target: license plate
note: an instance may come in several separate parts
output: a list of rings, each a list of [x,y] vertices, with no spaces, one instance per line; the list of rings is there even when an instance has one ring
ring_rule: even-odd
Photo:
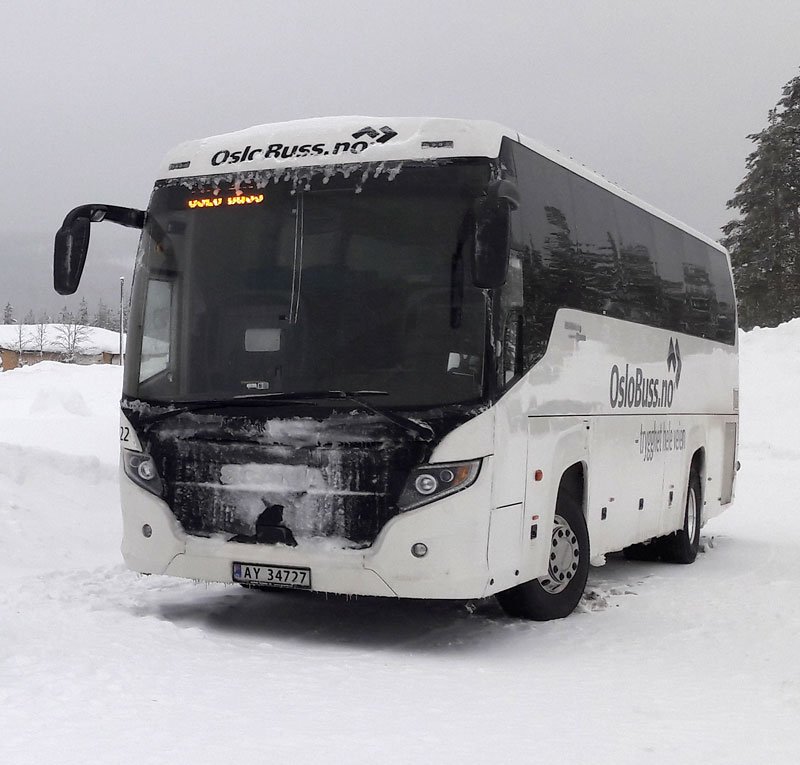
[[[311,589],[311,572],[309,568],[299,567],[277,566],[260,564],[233,562],[233,581],[248,584],[300,589]]]

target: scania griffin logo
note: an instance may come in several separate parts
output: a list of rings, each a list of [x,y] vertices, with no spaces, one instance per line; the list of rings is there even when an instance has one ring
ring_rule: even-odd
[[[682,359],[678,339],[670,339],[666,359],[666,375],[662,377],[652,377],[646,376],[643,369],[625,364],[624,369],[615,364],[611,368],[609,384],[610,403],[612,408],[668,408],[672,407],[674,394],[678,387],[682,371]]]
[[[334,155],[359,154],[372,145],[386,143],[399,134],[387,125],[377,129],[368,125],[351,134],[353,141],[340,141],[332,144],[324,142],[297,144],[272,143],[265,147],[248,145],[240,148],[219,150],[211,157],[211,163],[214,167],[229,164],[237,164],[267,159],[286,160],[294,158]]]
[[[675,375],[675,387],[677,388],[680,379],[682,367],[682,362],[679,345],[677,339],[673,342],[670,338],[669,348],[667,358],[667,366],[668,372],[674,371]]]
[[[398,134],[398,133],[387,126],[380,127],[380,133],[369,125],[352,134],[353,139],[360,139],[366,136],[372,139],[377,143],[386,143]]]

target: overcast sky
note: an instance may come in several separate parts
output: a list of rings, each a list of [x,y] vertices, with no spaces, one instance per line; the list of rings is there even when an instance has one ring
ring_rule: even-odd
[[[4,2],[0,11],[0,169],[0,304],[12,299],[24,311],[51,290],[51,239],[65,213],[79,203],[102,202],[145,207],[161,157],[177,142],[273,121],[334,114],[449,116],[492,119],[565,152],[644,199],[714,238],[731,215],[724,207],[744,173],[744,160],[751,147],[745,136],[761,129],[784,84],[800,71],[800,0],[598,0],[546,2],[539,0],[363,0],[355,2],[293,0],[158,2],[108,0],[65,2]],[[96,225],[87,273],[91,281],[133,262],[136,236],[104,233]]]

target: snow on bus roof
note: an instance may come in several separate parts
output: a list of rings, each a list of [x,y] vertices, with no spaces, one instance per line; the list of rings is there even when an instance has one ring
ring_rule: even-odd
[[[357,116],[344,116],[307,119],[254,126],[243,130],[184,143],[169,152],[161,168],[161,178],[172,178],[241,171],[364,162],[474,156],[497,157],[503,135],[517,136],[494,122],[443,118],[428,118]]]
[[[422,117],[388,117],[355,115],[314,118],[258,125],[242,130],[182,143],[168,153],[160,169],[159,178],[164,179],[200,176],[243,171],[354,163],[468,157],[498,157],[503,137],[518,141],[539,154],[686,232],[727,255],[726,251],[719,243],[642,200],[572,158],[493,121]]]

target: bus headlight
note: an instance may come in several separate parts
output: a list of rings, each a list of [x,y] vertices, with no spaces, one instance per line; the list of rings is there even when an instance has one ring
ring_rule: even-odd
[[[126,475],[138,485],[157,496],[162,496],[162,484],[154,461],[150,455],[138,452],[123,450],[122,458],[124,468]]]
[[[399,507],[403,512],[442,498],[468,487],[476,480],[480,470],[481,460],[475,460],[466,462],[427,465],[416,468],[411,472],[398,502]]]
[[[439,484],[435,476],[429,473],[422,473],[415,479],[414,486],[415,490],[421,495],[426,496],[433,494],[438,488]]]

